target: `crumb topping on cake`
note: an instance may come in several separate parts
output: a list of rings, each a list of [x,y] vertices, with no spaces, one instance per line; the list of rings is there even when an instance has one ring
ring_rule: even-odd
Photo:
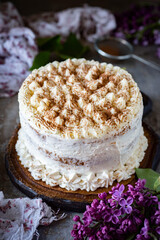
[[[61,136],[68,138],[86,138],[101,137],[110,131],[112,131],[124,126],[134,117],[137,115],[142,105],[142,97],[138,87],[130,74],[122,68],[114,67],[111,64],[101,63],[94,61],[88,61],[84,59],[69,59],[60,63],[56,61],[38,69],[33,71],[24,82],[19,93],[19,100],[21,111],[24,111],[30,120],[37,127]]]

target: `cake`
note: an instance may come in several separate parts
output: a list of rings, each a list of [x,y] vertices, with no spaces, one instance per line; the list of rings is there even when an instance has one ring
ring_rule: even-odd
[[[18,95],[20,120],[21,127],[18,134],[18,138],[16,148],[17,153],[22,164],[31,174],[35,180],[41,180],[51,186],[59,186],[68,190],[74,191],[78,189],[90,191],[94,191],[98,188],[111,186],[115,180],[119,182],[130,178],[143,159],[147,145],[147,140],[144,134],[142,124],[143,105],[141,93],[136,83],[127,71],[111,64],[101,63],[84,59],[69,59],[60,63],[56,61],[38,69],[33,71],[26,79],[21,87]]]

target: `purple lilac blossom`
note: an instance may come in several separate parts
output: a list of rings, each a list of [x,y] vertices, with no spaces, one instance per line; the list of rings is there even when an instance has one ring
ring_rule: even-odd
[[[147,46],[150,44],[160,45],[160,20],[159,22],[160,16],[160,4],[153,4],[149,3],[151,4],[141,5],[134,5],[128,10],[119,14],[115,14],[117,24],[117,28],[114,30],[113,35],[116,37],[126,39],[135,45],[138,45]],[[160,59],[160,50],[157,50],[157,57],[159,57]]]
[[[158,198],[151,193],[145,186],[146,180],[139,180],[135,184],[135,186],[129,185],[127,189],[125,189],[124,185],[117,184],[117,186],[114,186],[108,194],[102,193],[98,195],[101,200],[94,199],[90,206],[88,205],[85,212],[84,212],[82,220],[76,215],[73,220],[77,222],[73,227],[71,234],[75,240],[82,240],[86,239],[93,240],[112,240],[116,239],[123,240],[130,236],[137,240],[147,240],[155,238],[155,239],[159,239],[160,235],[160,202],[158,202]]]
[[[160,57],[160,47],[158,48],[157,49],[157,55],[159,59]]]

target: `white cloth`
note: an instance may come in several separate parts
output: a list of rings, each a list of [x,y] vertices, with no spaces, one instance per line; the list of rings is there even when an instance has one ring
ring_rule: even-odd
[[[44,13],[27,17],[26,20],[29,27],[35,32],[38,37],[45,37],[54,36],[58,34],[65,37],[71,32],[76,34],[78,38],[82,38],[92,43],[96,39],[101,38],[106,35],[112,30],[116,27],[116,23],[114,15],[109,12],[108,10],[97,7],[91,7],[86,5],[83,7],[69,9],[55,13],[54,12]]]
[[[42,199],[16,198],[18,199],[4,199],[4,197],[3,192],[0,192],[0,239],[3,240],[32,240],[34,234],[38,236],[36,229],[39,225],[48,225],[54,221],[56,221],[62,219],[67,216],[64,213],[60,215],[55,212],[49,207],[48,207],[46,203],[42,202]]]
[[[108,10],[97,7],[90,7],[86,5],[81,8],[77,8],[69,9],[55,13],[53,12],[36,15],[25,18],[26,23],[31,29],[25,27],[22,18],[12,3],[8,2],[0,4],[0,97],[9,97],[15,94],[19,89],[23,81],[29,74],[29,69],[32,65],[34,58],[38,54],[38,49],[36,44],[35,37],[45,37],[59,35],[66,37],[72,32],[79,38],[92,42],[97,38],[101,38],[107,34],[116,27],[116,22],[113,14],[111,14]],[[35,31],[35,34],[31,31]]]
[[[16,9],[12,3],[4,3],[0,5],[0,97],[8,97],[14,95],[19,89],[23,81],[29,74],[29,69],[32,65],[34,58],[38,52],[37,46],[35,40],[35,34],[28,28],[24,27],[23,21],[21,17]]]
[[[15,27],[23,26],[23,21],[21,17],[18,12],[18,11],[15,7],[11,2],[6,2],[8,3],[4,3],[0,5],[0,32],[6,32],[12,28]]]

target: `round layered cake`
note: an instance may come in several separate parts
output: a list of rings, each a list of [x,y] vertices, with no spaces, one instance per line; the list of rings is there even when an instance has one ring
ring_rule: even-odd
[[[68,190],[74,191],[78,189],[90,191],[93,191],[100,187],[107,187],[112,184],[115,180],[119,181],[128,179],[139,165],[143,158],[147,145],[147,140],[143,133],[142,122],[143,105],[141,93],[137,85],[130,74],[123,69],[112,65],[95,61],[90,61],[83,59],[69,59],[60,63],[56,61],[38,69],[33,71],[24,82],[19,92],[19,110],[21,127],[19,131],[18,140],[16,145],[16,149],[21,162],[30,172],[34,179],[43,181],[52,186],[59,186]]]

